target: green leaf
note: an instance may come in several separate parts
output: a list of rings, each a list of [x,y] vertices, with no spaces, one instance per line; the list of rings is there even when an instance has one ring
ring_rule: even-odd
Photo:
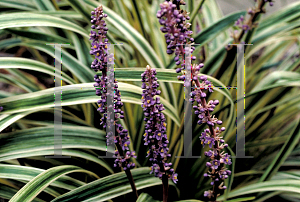
[[[45,171],[45,170],[42,169],[25,166],[11,165],[4,164],[0,164],[0,178],[8,179],[21,180],[30,181],[35,177]],[[49,185],[62,188],[69,190],[72,190],[81,186],[85,184],[85,183],[67,176],[64,176],[55,181]]]
[[[13,13],[0,15],[0,29],[3,29],[13,27],[25,27],[38,26],[55,27],[70,30],[78,33],[83,35],[84,36],[88,37],[87,33],[83,28],[78,25],[66,20],[48,15],[25,12],[15,12]]]
[[[274,71],[269,74],[255,86],[256,87],[252,89],[250,93],[252,93],[259,90],[264,88],[270,85],[274,84],[279,81],[283,82],[281,81],[287,80],[291,82],[292,81],[299,81],[300,75],[300,73],[296,72],[280,71]]]
[[[39,10],[48,10],[55,11],[55,9],[51,2],[48,0],[42,0],[44,1],[37,0],[33,0],[33,1],[36,5]]]
[[[54,67],[51,66],[41,62],[35,60],[23,58],[13,57],[1,57],[0,60],[0,69],[9,68],[16,68],[32,70],[41,72],[58,77],[60,77],[61,76],[57,73],[54,73]],[[62,78],[65,82],[70,84],[74,84],[75,82],[71,77],[66,74],[67,73],[62,72]]]
[[[63,10],[59,11],[30,11],[30,13],[34,13],[38,14],[47,15],[65,18],[73,20],[81,20],[82,22],[82,17],[79,13],[72,11],[66,10]]]
[[[18,36],[19,36],[35,40],[37,40],[52,43],[64,43],[62,44],[68,43],[69,45],[70,41],[70,40],[64,38],[56,35],[40,32],[42,31],[31,31],[15,29],[10,28],[6,28],[6,32],[7,31]]]
[[[98,156],[95,156],[88,153],[82,150],[74,149],[62,149],[62,155],[65,156],[77,157],[94,162],[98,164],[106,169],[111,173],[115,173],[114,172],[109,164],[98,158]],[[30,148],[25,152],[20,152],[22,153],[17,152],[13,154],[0,157],[0,161],[5,161],[15,159],[32,157],[39,156],[48,156],[53,155],[54,151],[53,149],[49,149],[41,150],[37,153],[36,151],[30,150]],[[18,142],[15,144],[19,144],[21,145],[23,143]],[[52,136],[54,135],[52,134],[51,134]]]
[[[203,201],[192,199],[188,200],[184,200],[176,201],[177,202],[203,202]]]
[[[0,79],[0,81],[2,81],[4,83],[9,84],[15,86],[19,88],[21,88],[27,92],[30,92],[38,90],[35,88],[31,88],[24,85],[17,80],[17,79],[10,75],[3,74],[1,75],[0,76],[2,79]]]
[[[88,65],[87,60],[88,59],[86,55],[87,55],[87,52],[84,52],[84,48],[83,39],[80,39],[78,35],[72,32],[68,31],[66,33],[68,34],[70,39],[72,39],[72,41],[74,44],[76,52],[77,57],[79,61],[83,64]],[[89,54],[88,54],[89,56],[91,55]]]
[[[82,82],[89,82],[93,81],[94,77],[94,73],[92,69],[83,64],[78,60],[66,51],[62,49],[62,67],[65,67],[71,72]],[[30,42],[18,43],[12,45],[15,46],[22,46],[34,48],[44,52],[50,55],[54,58],[55,58],[55,51],[54,46],[46,45],[41,43],[33,42],[32,42],[28,41]]]
[[[0,158],[3,158],[12,155],[35,151],[35,152],[54,149],[54,126],[49,126],[47,127],[36,127],[8,133],[1,134],[0,139],[1,141]],[[105,131],[89,127],[77,126],[62,126],[62,148],[71,148],[78,149],[76,148],[93,149],[106,151],[106,146]]]
[[[88,171],[76,166],[66,165],[62,165],[64,166],[59,166],[52,168],[49,169],[43,172],[37,176],[28,183],[23,187],[15,194],[13,198],[10,199],[10,202],[26,201],[30,202],[31,201],[44,189],[54,181],[61,177],[61,176],[74,172],[83,172],[94,175],[96,175],[89,171]]]
[[[251,201],[255,199],[255,197],[241,197],[243,198],[239,198],[226,201],[227,202],[239,202],[250,201],[251,199]]]
[[[34,110],[30,111],[21,113],[9,114],[11,115],[7,114],[3,114],[3,112],[1,113],[0,118],[0,132],[13,123],[18,120],[28,115],[29,114],[34,112],[38,110]],[[4,109],[5,111],[5,108]]]
[[[81,16],[86,20],[84,21],[90,22],[91,18],[91,14],[89,12],[88,13],[86,8],[83,4],[81,0],[68,0],[68,2],[76,12],[77,13],[81,13]]]
[[[241,188],[234,190],[230,192],[228,197],[230,198],[238,196],[256,193],[260,193],[272,191],[280,191],[287,192],[300,193],[300,184],[299,180],[271,180],[273,181],[260,182],[245,186]],[[221,196],[216,199],[220,201],[224,200],[224,196]]]
[[[54,100],[53,96],[54,88],[43,90],[36,92],[11,97],[2,99],[1,98],[0,102],[4,109],[2,112],[5,113],[10,113],[23,112],[31,110],[40,110],[52,107],[54,107],[53,100]],[[73,104],[95,103],[99,98],[95,94],[95,90],[92,83],[83,83],[85,84],[80,84],[64,86],[61,87],[62,92],[62,106],[75,105]],[[141,88],[130,84],[118,82],[119,89],[122,94],[122,102],[127,102],[135,104],[141,105],[141,100],[140,102],[142,92]],[[162,111],[179,125],[180,124],[178,115],[175,113],[177,112],[173,106],[168,103],[165,99],[161,98],[161,102],[164,106],[166,110]],[[86,89],[82,87],[90,87],[91,88]]]
[[[198,13],[202,6],[205,1],[206,0],[200,0],[202,1],[198,2],[197,6],[196,6],[190,16],[190,22],[193,22],[194,19]]]
[[[296,145],[298,144],[300,137],[300,120],[299,120],[294,130],[287,139],[284,145],[274,159],[258,182],[261,182],[267,180],[268,180],[277,172],[280,167],[284,162],[293,150]]]
[[[291,179],[295,179],[300,180],[300,172],[297,170],[293,171],[284,171],[278,172],[270,179],[273,180],[278,180],[282,179],[280,180]]]
[[[21,1],[15,0],[1,0],[0,5],[0,7],[4,7],[5,9],[5,7],[17,9],[24,10],[29,10],[31,11],[36,9],[35,5],[30,1],[26,0]]]
[[[230,193],[232,185],[234,180],[235,172],[236,159],[234,157],[232,160],[232,164],[228,166],[228,168],[227,169],[231,171],[231,175],[225,180],[225,184],[227,184],[227,190],[226,188],[225,193],[224,195],[225,199],[227,198],[229,193]],[[230,156],[235,156],[235,154],[230,147],[226,148],[229,150],[230,154]]]
[[[5,198],[3,199],[8,199],[8,200],[12,198],[17,192],[18,191],[17,189],[6,186],[0,184],[0,197]],[[36,198],[32,201],[35,202],[45,202],[45,201],[38,198]]]
[[[21,39],[15,38],[11,38],[7,39],[4,39],[0,41],[0,49],[8,48],[9,46],[14,45],[21,42]]]
[[[299,19],[300,14],[299,12],[300,6],[300,2],[294,2],[285,7],[277,12],[276,12],[264,19],[262,21],[259,25],[257,29],[257,34],[258,34],[262,31],[266,30],[267,29],[272,29],[272,27],[277,25],[278,24],[295,20]]]
[[[141,193],[139,196],[138,200],[135,202],[161,202],[157,200],[155,200],[151,197],[153,196],[148,195],[150,194],[145,193]]]
[[[91,201],[89,202],[96,201],[104,201],[132,192],[131,188],[126,175],[124,171],[119,173],[108,176],[97,180],[80,187],[61,196],[51,201],[52,202],[58,202],[75,201],[73,200],[85,202]],[[161,180],[149,174],[151,170],[147,167],[141,167],[143,168],[132,169],[131,171],[137,190],[141,190],[141,189],[157,185],[161,185]],[[174,185],[171,181],[169,185]]]

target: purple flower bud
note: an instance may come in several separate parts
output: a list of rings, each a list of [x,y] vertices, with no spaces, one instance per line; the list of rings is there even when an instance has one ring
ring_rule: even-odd
[[[207,124],[213,126],[215,125],[210,121],[207,121]]]
[[[219,100],[215,100],[213,103],[214,105],[218,105],[219,104]]]
[[[181,68],[177,68],[176,70],[176,74],[177,73],[181,72]]]
[[[207,76],[202,76],[204,75],[200,76],[200,80],[204,81],[207,80]]]
[[[167,49],[167,54],[172,54],[174,51],[170,49]]]
[[[209,112],[213,112],[215,110],[212,108],[208,108]]]

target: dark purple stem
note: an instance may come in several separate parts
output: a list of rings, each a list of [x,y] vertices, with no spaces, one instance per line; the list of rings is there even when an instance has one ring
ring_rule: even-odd
[[[130,170],[131,169],[126,169],[125,172],[129,181],[133,192],[136,198],[137,200],[139,196],[136,188],[132,174]],[[119,143],[116,143],[117,148],[121,156],[124,156],[124,153]]]
[[[167,175],[163,175],[162,177],[163,191],[163,202],[167,202],[168,198],[168,179]]]

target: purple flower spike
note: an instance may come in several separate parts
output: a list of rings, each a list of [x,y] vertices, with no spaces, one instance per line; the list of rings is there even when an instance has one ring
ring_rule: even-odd
[[[222,121],[215,118],[215,116],[210,115],[219,103],[219,100],[211,100],[207,102],[205,99],[213,92],[213,85],[211,81],[208,81],[207,76],[203,75],[199,76],[200,70],[204,65],[203,63],[191,65],[191,86],[193,86],[190,100],[192,104],[196,104],[193,107],[197,119],[197,124],[207,124],[208,127],[201,133],[200,140],[204,148],[206,144],[212,149],[205,153],[205,156],[209,157],[210,161],[205,164],[210,170],[203,176],[212,178],[211,186],[213,184],[213,190],[205,191],[204,196],[209,198],[212,201],[216,201],[217,197],[221,194],[221,190],[227,188],[222,184],[224,184],[223,180],[227,178],[231,173],[226,172],[225,164],[231,164],[228,154],[224,154],[222,150],[228,146],[222,138],[221,133],[226,129],[223,127],[218,127],[214,128],[215,124],[221,125]],[[185,21],[190,19],[187,12],[181,9],[180,6],[185,4],[184,0],[175,0],[171,1],[166,1],[160,5],[161,10],[157,11],[157,16],[160,20],[159,21],[162,26],[161,31],[165,33],[168,54],[175,52],[175,61],[176,65],[181,65],[181,67],[176,69],[176,73],[181,73],[185,69],[184,50],[184,44],[193,43],[194,39],[186,36],[193,33],[189,30],[190,24]],[[242,15],[235,24],[245,30],[243,31],[248,31],[252,25],[248,25],[244,23],[245,19]],[[177,76],[178,80],[185,81],[185,75]],[[196,56],[191,56],[191,60],[196,60]],[[151,114],[150,111],[145,111],[145,115]],[[250,13],[257,12],[253,10],[249,10]],[[191,52],[191,54],[195,48],[193,46]],[[161,171],[157,170],[158,174]],[[149,139],[146,140],[150,143]],[[228,47],[229,50],[230,45]]]
[[[92,16],[91,17],[92,29],[96,29],[96,31],[92,30],[90,36],[90,40],[92,40],[92,44],[90,53],[96,57],[92,63],[91,67],[95,72],[99,71],[103,72],[101,76],[95,75],[94,78],[95,83],[94,86],[96,89],[96,95],[102,98],[97,102],[99,108],[96,110],[103,114],[100,124],[104,128],[112,126],[110,125],[115,125],[115,139],[111,138],[113,134],[109,133],[107,135],[107,144],[110,145],[115,144],[118,150],[115,151],[115,162],[114,167],[123,167],[124,170],[130,169],[135,167],[135,164],[130,162],[130,158],[136,158],[135,152],[130,152],[128,147],[130,143],[128,133],[128,131],[122,127],[122,125],[117,123],[119,119],[124,119],[124,113],[120,108],[124,105],[121,101],[121,93],[118,89],[117,80],[113,78],[109,78],[107,75],[107,63],[114,58],[112,55],[108,55],[109,45],[106,36],[108,30],[104,19],[108,15],[103,13],[103,9],[102,4],[91,12]],[[114,106],[107,106],[107,97],[110,96],[114,101]],[[111,85],[113,85],[114,89],[113,95],[109,95],[107,88]],[[108,109],[114,110],[115,117],[110,117],[109,110]]]
[[[149,145],[149,149],[147,153],[147,156],[152,163],[151,172],[152,173],[154,172],[155,177],[162,179],[163,176],[167,176],[168,179],[172,179],[175,184],[178,181],[177,176],[173,169],[170,169],[171,164],[166,163],[167,157],[171,157],[168,153],[169,148],[167,146],[169,142],[167,138],[166,131],[165,115],[161,112],[164,110],[163,104],[161,104],[159,98],[155,96],[161,93],[158,89],[159,85],[155,76],[157,71],[148,65],[145,72],[141,74],[142,79],[140,80],[143,82],[142,87],[145,87],[143,91],[142,98],[142,106],[144,113],[145,117],[145,132],[144,137],[145,145]]]

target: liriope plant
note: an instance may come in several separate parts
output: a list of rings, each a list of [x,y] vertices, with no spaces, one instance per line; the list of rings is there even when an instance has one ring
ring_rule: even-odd
[[[96,78],[90,66],[94,59],[89,54],[90,10],[99,7],[99,1],[89,0],[68,1],[64,0],[26,0],[22,1],[10,0],[0,0],[0,52],[0,81],[18,90],[7,93],[4,84],[0,91],[0,104],[3,108],[0,114],[0,197],[14,201],[129,201],[133,200],[131,187],[125,172],[119,172],[120,168],[113,168],[118,156],[113,160],[96,158],[106,151],[105,131],[98,129],[100,116],[97,112],[95,90],[68,90],[67,86],[76,88],[93,85],[93,79],[101,79],[102,73]],[[294,201],[299,199],[298,164],[299,149],[297,145],[299,141],[299,96],[297,92],[299,85],[299,12],[300,6],[298,2],[281,9],[269,17],[260,18],[260,14],[264,12],[264,7],[269,1],[257,1],[256,6],[248,11],[249,16],[234,21],[248,12],[240,11],[224,16],[219,10],[215,0],[186,0],[186,10],[190,11],[189,28],[194,31],[198,23],[201,32],[188,35],[188,40],[201,45],[201,51],[196,47],[193,53],[195,63],[194,70],[200,72],[199,82],[209,89],[207,80],[219,86],[229,85],[234,86],[234,67],[235,45],[224,49],[228,43],[254,43],[245,51],[246,73],[246,127],[246,152],[255,159],[240,160],[240,166],[228,165],[232,172],[225,181],[227,188],[224,195],[217,197],[218,201],[232,200],[239,201]],[[179,52],[175,52],[176,61],[166,55],[166,51],[172,52],[164,43],[166,38],[160,32],[160,21],[155,18],[160,5],[164,1],[103,1],[103,11],[109,15],[105,20],[110,30],[107,34],[108,42],[125,44],[115,49],[116,76],[118,80],[116,92],[122,92],[123,113],[124,120],[117,111],[119,122],[131,137],[128,151],[136,151],[137,157],[129,160],[135,163],[137,168],[130,169],[138,191],[150,193],[141,193],[137,202],[161,200],[163,195],[157,194],[161,189],[162,181],[148,172],[146,153],[147,146],[143,147],[144,129],[143,110],[140,106],[142,93],[140,86],[141,74],[146,70],[135,66],[144,67],[148,64],[156,70],[161,92],[159,98],[165,109],[161,112],[165,116],[166,130],[171,165],[164,165],[178,174],[179,178],[176,187],[170,179],[169,201],[184,200],[194,198],[194,201],[209,199],[203,197],[212,181],[203,176],[205,172],[207,157],[199,159],[177,159],[173,157],[182,155],[183,142],[181,118],[183,114],[182,105],[183,89],[181,80],[177,81],[175,69],[185,66],[177,67],[176,63],[183,63]],[[54,111],[48,106],[53,106],[53,90],[45,79],[53,80],[53,57],[54,49],[44,43],[69,43],[70,47],[62,49],[63,65],[62,77],[63,121],[63,140],[62,149],[63,155],[71,155],[72,159],[45,159],[43,155],[51,155],[53,151],[53,125],[51,121]],[[215,106],[213,113],[226,124],[226,130],[221,132],[227,144],[234,150],[235,141],[234,116],[229,116],[234,110],[235,91],[215,88],[213,93],[207,93],[205,98],[212,97],[213,103],[207,102],[211,107]],[[199,152],[203,151],[198,135],[206,131],[205,124],[198,125],[193,124],[194,133],[193,148]],[[61,176],[76,171],[89,173],[86,175]],[[238,28],[243,30],[234,32],[233,39],[229,38],[230,30]],[[208,140],[205,144],[216,146]],[[195,122],[200,121],[197,113]],[[182,10],[177,5],[176,10]],[[204,154],[212,155],[209,151]],[[181,16],[179,22],[184,20]]]

